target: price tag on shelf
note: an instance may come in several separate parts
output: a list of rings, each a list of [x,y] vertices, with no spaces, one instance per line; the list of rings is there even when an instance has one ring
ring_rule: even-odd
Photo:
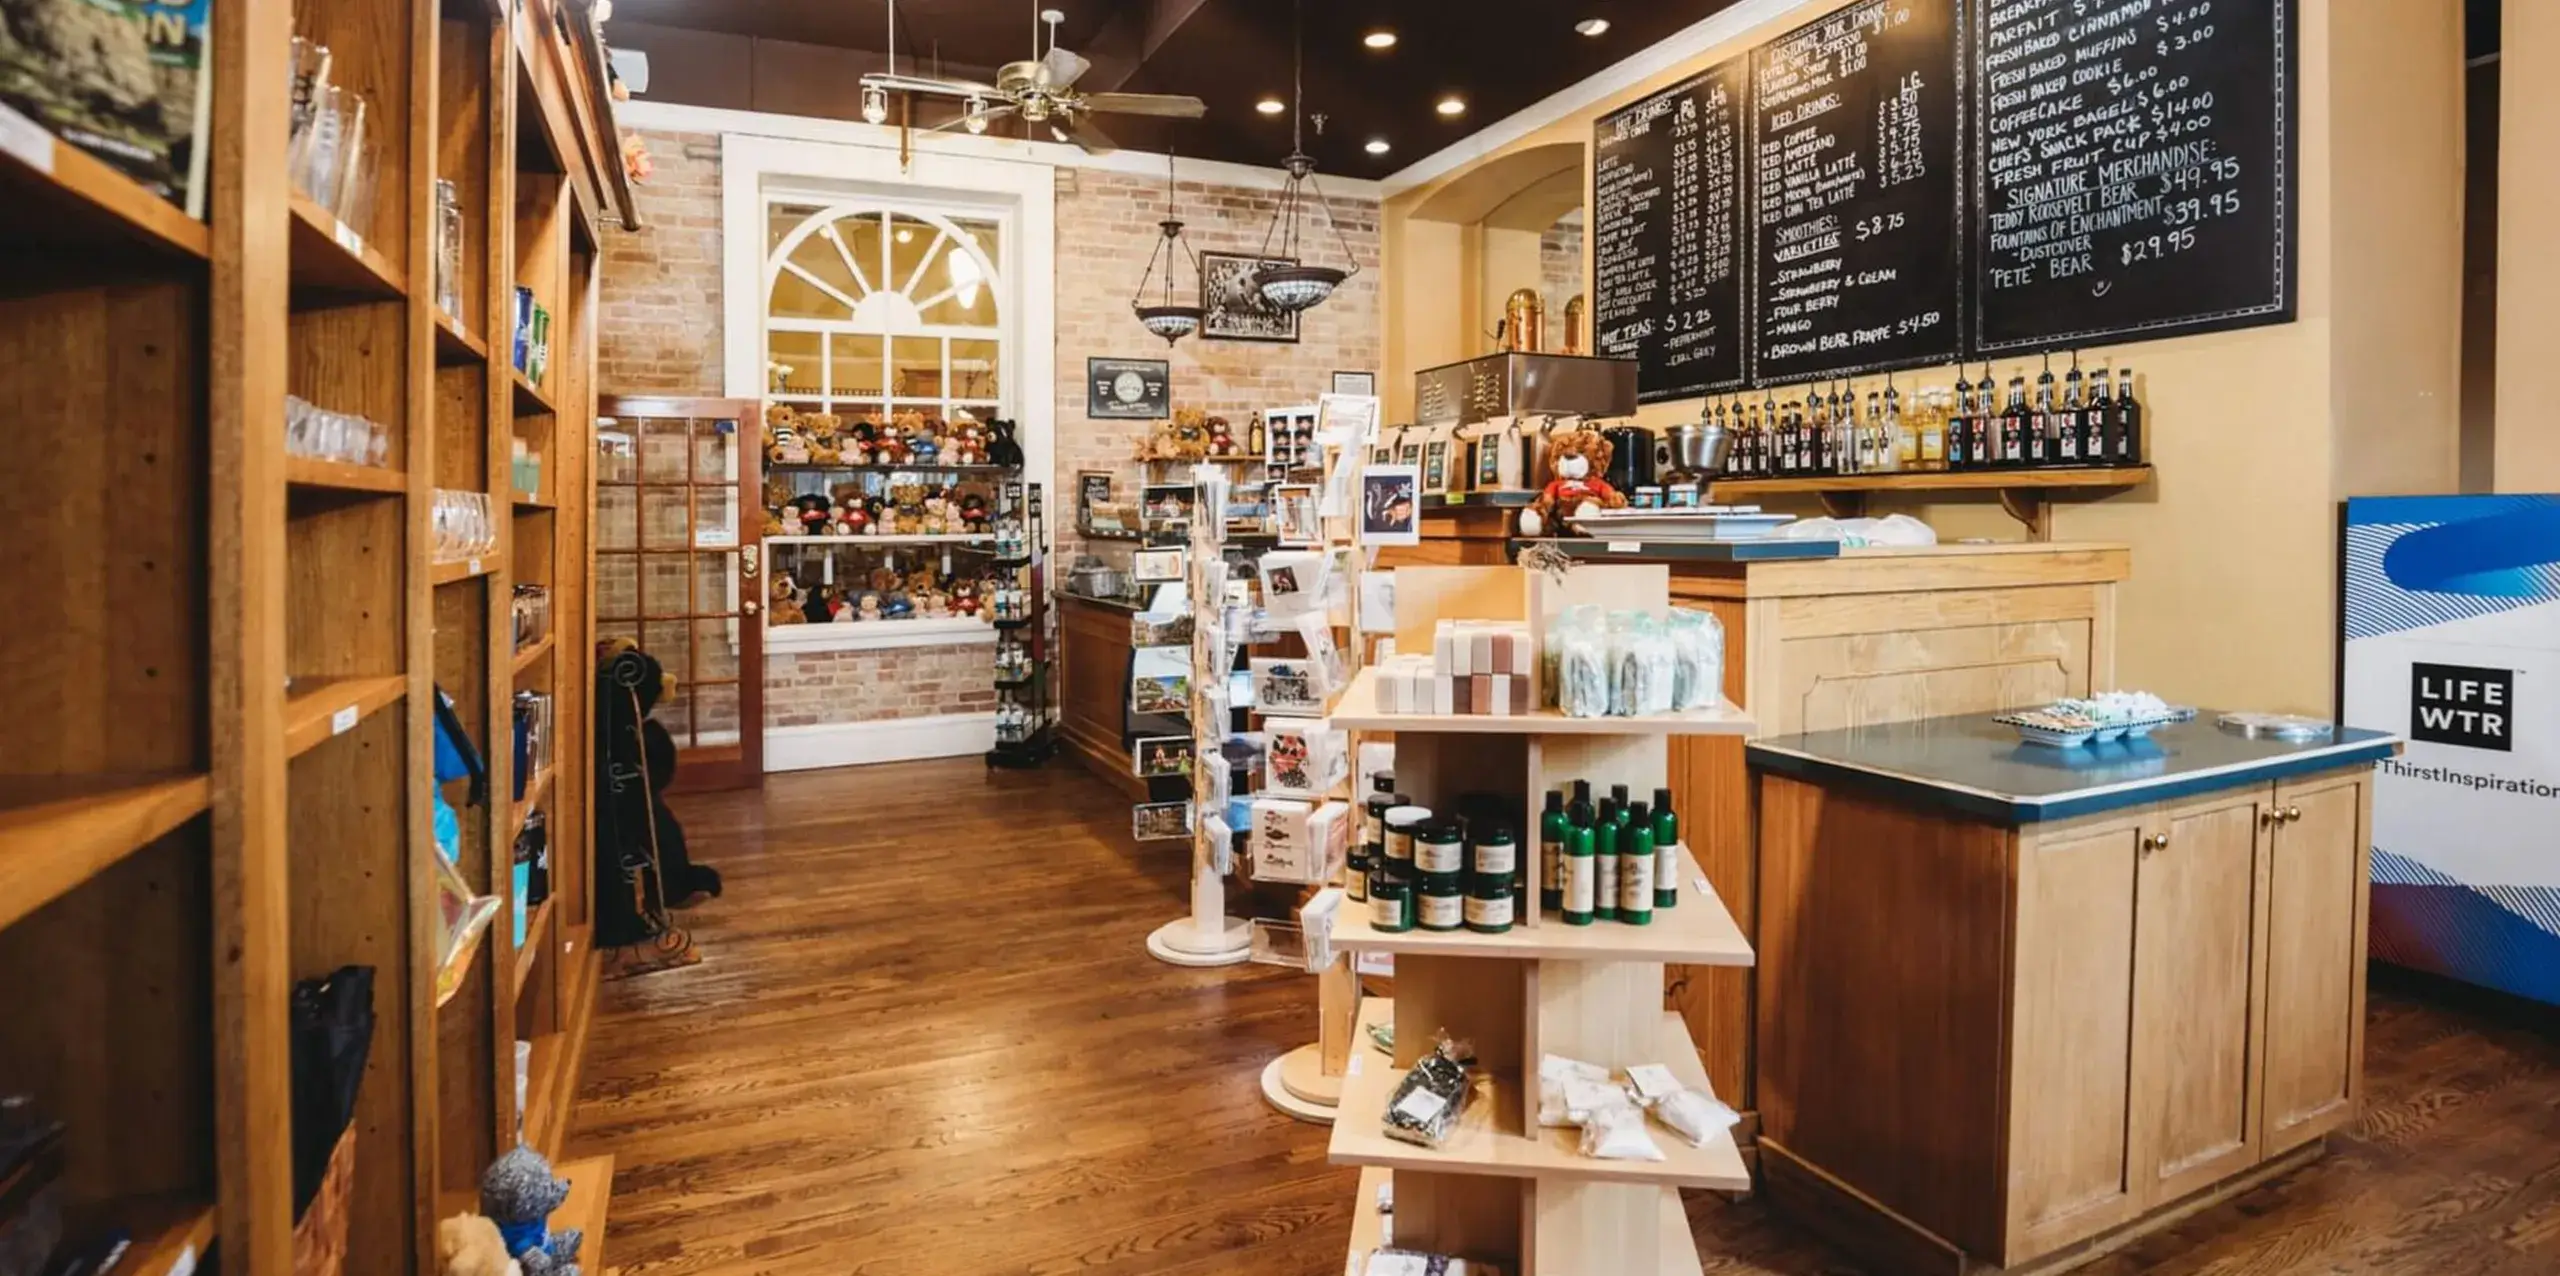
[[[468,560],[468,573],[475,576],[484,574],[483,563],[482,559],[475,557]]]
[[[1606,552],[1618,554],[1636,554],[1642,552],[1643,543],[1634,541],[1609,541],[1606,546]]]
[[[341,735],[353,728],[359,719],[359,711],[357,706],[350,704],[339,709],[332,715],[331,722],[332,736]]]
[[[0,153],[5,153],[42,173],[51,174],[54,167],[54,139],[46,129],[15,109],[0,103]]]
[[[339,246],[354,255],[362,255],[364,248],[364,241],[361,235],[342,222],[338,222],[335,228],[333,237]]]

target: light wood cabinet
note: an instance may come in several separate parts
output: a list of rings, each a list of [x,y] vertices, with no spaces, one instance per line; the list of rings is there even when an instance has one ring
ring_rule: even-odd
[[[2271,1156],[2330,1131],[2346,1119],[2360,1097],[2370,841],[2370,774],[2361,772],[2276,786],[2267,851],[2269,915],[2264,966],[2270,992],[2264,1023],[2264,1146]]]
[[[2269,1172],[2350,1117],[2361,1092],[2370,770],[2360,766],[2040,824],[2002,827],[1765,774],[1760,789],[1763,876],[1759,1086],[1764,1184],[1781,1210],[1811,1217],[1887,1270],[1957,1275],[2070,1261],[2074,1247],[2155,1224],[2181,1202]],[[1897,918],[1890,943],[1858,937],[1879,916]],[[1928,1146],[1934,1172],[1910,1172],[1913,1146]]]

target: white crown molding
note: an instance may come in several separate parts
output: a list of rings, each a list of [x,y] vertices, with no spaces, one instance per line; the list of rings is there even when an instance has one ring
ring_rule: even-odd
[[[616,117],[627,128],[659,131],[740,135],[897,151],[899,130],[860,122],[635,100],[617,104]],[[917,134],[915,140],[918,152],[1056,168],[1085,169],[1160,178],[1167,172],[1164,154],[1122,149],[1092,156],[1071,145],[957,133]],[[1179,173],[1183,180],[1277,191],[1286,177],[1281,169],[1180,156]],[[1376,201],[1385,194],[1377,181],[1320,173],[1317,179],[1328,196]]]
[[[1567,87],[1422,158],[1376,182],[1383,197],[1392,198],[1487,157],[1530,134],[1640,86],[1765,23],[1800,9],[1835,8],[1841,0],[1743,0],[1592,76]]]

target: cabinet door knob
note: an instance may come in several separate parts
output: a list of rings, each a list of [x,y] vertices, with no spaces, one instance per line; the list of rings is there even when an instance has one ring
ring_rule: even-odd
[[[2170,838],[2166,831],[2143,838],[2142,845],[2145,851],[2157,851],[2166,849],[2170,842]]]
[[[2261,825],[2270,828],[2282,825],[2286,818],[2281,811],[2271,808],[2261,813]]]
[[[2296,822],[2302,818],[2302,809],[2298,806],[2290,806],[2283,812],[2284,818],[2287,822]]]

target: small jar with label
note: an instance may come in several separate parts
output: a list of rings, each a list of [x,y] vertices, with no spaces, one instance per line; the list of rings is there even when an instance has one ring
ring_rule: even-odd
[[[1442,876],[1457,877],[1466,870],[1466,857],[1464,836],[1460,826],[1454,821],[1434,821],[1420,826],[1413,834],[1413,870],[1427,880]]]
[[[1394,791],[1394,774],[1390,771],[1379,771],[1373,778],[1373,792],[1365,799],[1361,842],[1374,848],[1383,844],[1385,831],[1384,816],[1388,810],[1409,804],[1410,800],[1404,795]]]
[[[1472,890],[1488,889],[1497,882],[1507,891],[1513,886],[1518,872],[1518,847],[1515,833],[1509,826],[1488,821],[1477,824],[1470,839],[1466,867]]]
[[[1495,885],[1480,881],[1471,887],[1463,903],[1464,926],[1470,931],[1489,934],[1503,933],[1511,930],[1517,917],[1518,897],[1510,883]]]
[[[1380,932],[1400,933],[1412,930],[1416,923],[1411,884],[1401,877],[1381,870],[1372,875],[1368,884],[1368,902],[1372,929]]]
[[[1401,805],[1385,811],[1386,834],[1385,839],[1385,868],[1400,876],[1413,872],[1416,832],[1433,819],[1430,808],[1414,805]]]
[[[1355,845],[1347,850],[1344,877],[1344,887],[1349,900],[1355,903],[1365,903],[1368,899],[1367,879],[1371,868],[1370,847]]]
[[[1422,931],[1447,932],[1461,930],[1465,921],[1465,901],[1462,874],[1453,872],[1443,875],[1424,875],[1415,882],[1413,899],[1415,925]]]

